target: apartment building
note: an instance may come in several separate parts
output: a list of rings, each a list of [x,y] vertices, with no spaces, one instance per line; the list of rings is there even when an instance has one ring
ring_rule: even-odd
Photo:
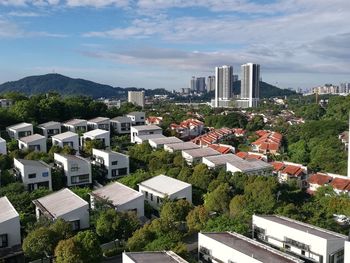
[[[145,125],[145,113],[143,112],[131,112],[127,114],[126,113],[126,117],[130,118],[132,122],[132,126]]]
[[[197,148],[199,149],[182,150],[182,156],[186,161],[189,164],[187,165],[192,165],[197,163],[202,162],[202,158],[205,157],[218,155],[222,155],[219,152],[211,148]]]
[[[155,149],[164,148],[164,145],[167,144],[181,143],[184,142],[180,139],[176,137],[165,137],[163,138],[153,138],[148,140],[149,143],[152,148]]]
[[[164,144],[164,150],[169,152],[172,153],[179,151],[195,149],[199,149],[200,147],[200,146],[192,142],[182,142],[178,143],[168,143]]]
[[[154,251],[150,252],[123,252],[122,257],[122,262],[125,263],[187,263],[189,262],[185,260],[173,252],[171,251]]]

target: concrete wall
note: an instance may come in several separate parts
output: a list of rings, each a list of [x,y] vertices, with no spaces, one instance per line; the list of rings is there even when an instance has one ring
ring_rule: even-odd
[[[120,205],[117,207],[116,208],[117,211],[120,211],[127,212],[127,211],[136,209],[137,211],[137,216],[140,217],[144,216],[144,196],[141,196],[127,203]]]
[[[52,143],[53,145],[57,145],[63,148],[64,147],[64,143],[70,143],[70,141],[73,145],[73,147],[72,147],[75,151],[79,151],[79,137],[77,133],[76,135],[68,138],[66,138],[62,140],[58,140],[54,138],[52,138]]]
[[[66,214],[59,217],[60,218],[64,219],[66,221],[74,221],[79,219],[80,221],[80,228],[83,229],[89,228],[90,226],[89,221],[90,223],[89,212],[89,206],[87,203],[85,206],[81,207],[70,212]]]
[[[0,235],[3,234],[7,234],[8,236],[8,247],[10,247],[21,244],[20,225],[19,216],[18,216],[4,222],[0,223]]]
[[[43,139],[39,139],[32,142],[27,143],[23,142],[20,140],[18,140],[18,145],[19,149],[30,149],[31,147],[35,147],[35,152],[36,151],[41,152],[47,152],[47,149],[46,138],[41,138]],[[39,145],[40,149],[41,150],[38,150],[36,149]]]
[[[7,154],[7,150],[6,141],[0,137],[0,154]]]

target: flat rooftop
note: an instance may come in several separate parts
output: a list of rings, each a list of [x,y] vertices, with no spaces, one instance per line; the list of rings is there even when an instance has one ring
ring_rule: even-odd
[[[134,111],[135,112],[131,112],[125,115],[129,116],[127,115],[133,115],[146,114],[144,112],[140,112]]]
[[[185,153],[193,157],[194,158],[206,157],[207,156],[222,155],[219,152],[211,148],[207,147],[208,148],[202,148],[186,150],[183,150],[183,153]]]
[[[131,259],[136,263],[187,263],[187,261],[183,259],[182,258],[171,251],[163,251],[161,252],[124,252],[126,256],[127,256]]]
[[[70,190],[67,188],[65,188],[61,190],[33,201],[36,205],[38,203],[41,205],[52,215],[56,218],[63,215],[68,213],[76,209],[86,206],[88,207],[88,203]]]
[[[240,252],[261,262],[266,263],[300,263],[305,262],[292,256],[283,253],[266,245],[263,244],[236,233],[226,232],[219,233],[200,233],[203,235],[213,239],[235,250]]]
[[[162,128],[156,125],[142,125],[138,126],[132,126],[132,128],[138,131],[147,131],[162,130]]]
[[[8,128],[6,129],[12,129],[14,130],[19,129],[32,127],[32,124],[23,122],[21,123],[6,127]]]
[[[0,198],[0,212],[1,210],[0,217],[0,223],[1,223],[16,217],[19,217],[19,215],[15,209],[6,196]]]
[[[184,182],[165,175],[159,175],[140,183],[139,185],[142,186],[149,188],[160,193],[170,195],[178,192],[186,188],[191,186],[192,185]]]
[[[134,137],[137,138],[143,141],[146,141],[150,139],[161,138],[165,138],[167,137],[162,134],[149,134],[147,135],[138,135]]]
[[[87,163],[91,163],[90,162],[89,160],[79,156],[75,155],[66,154],[60,153],[54,153],[54,159],[57,154],[57,156],[61,156],[63,157],[69,161],[75,161]]]
[[[222,155],[211,156],[205,157],[203,158],[211,162],[216,165],[225,165],[227,163],[238,161],[242,160],[242,159],[238,157],[234,154],[224,154]]]
[[[192,142],[183,142],[181,143],[167,143],[163,146],[165,146],[173,150],[174,151],[195,149],[199,149],[200,147],[200,146]]]
[[[49,168],[50,166],[42,161],[34,160],[19,159],[15,159],[19,162],[24,165],[33,166],[43,168]]]
[[[105,130],[99,129],[95,129],[84,133],[83,136],[86,137],[93,137],[103,135],[109,134],[110,132]]]
[[[83,119],[74,119],[67,121],[63,124],[66,125],[70,125],[74,126],[84,124],[82,125],[86,125],[86,123],[87,121]]]
[[[91,119],[86,122],[94,123],[96,123],[103,122],[111,120],[110,119],[106,117],[98,117]]]
[[[60,127],[61,123],[60,122],[50,121],[49,122],[43,123],[38,125],[39,128],[46,128],[59,125]]]
[[[150,139],[150,141],[151,141],[156,144],[160,144],[173,143],[179,143],[183,142],[182,140],[178,138],[173,136],[173,137],[157,138]]]
[[[285,226],[313,235],[326,239],[347,239],[348,237],[344,235],[331,231],[324,229],[308,224],[282,216],[272,215],[254,215],[253,217],[259,217]]]
[[[23,137],[19,139],[18,140],[25,143],[28,143],[43,139],[47,140],[46,139],[46,137],[42,135],[38,134],[34,134],[29,136]]]
[[[51,137],[58,140],[62,140],[78,136],[78,134],[70,131],[69,131],[55,135],[54,135]]]
[[[246,172],[259,170],[264,169],[273,169],[273,166],[263,161],[255,159],[241,159],[239,156],[238,159],[227,162],[230,164],[236,167],[242,171],[242,172]]]
[[[97,149],[93,148],[92,151],[92,153],[98,154],[98,152],[106,153],[111,155],[115,155],[129,157],[127,154],[125,154],[118,152],[110,150],[104,149]]]
[[[130,123],[132,122],[130,118],[129,117],[119,116],[120,117],[116,117],[110,120],[112,121],[124,123]]]
[[[92,195],[112,202],[114,206],[116,206],[124,204],[143,196],[143,194],[118,182],[114,182],[96,190],[92,192]]]

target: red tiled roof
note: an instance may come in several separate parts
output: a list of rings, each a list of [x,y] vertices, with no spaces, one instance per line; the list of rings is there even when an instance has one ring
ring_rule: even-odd
[[[245,159],[249,154],[246,152],[239,152],[235,154],[237,155],[235,156],[241,157],[239,158]]]
[[[308,180],[309,183],[312,184],[316,184],[321,186],[328,183],[332,180],[332,177],[330,176],[318,173],[311,175]]]
[[[213,144],[209,145],[209,147],[221,153],[222,154],[226,154],[231,152],[231,148],[229,147],[216,144]]]
[[[277,162],[272,162],[271,164],[274,168],[275,171],[280,171],[283,167],[284,169],[284,163],[283,162],[279,162],[275,161]]]
[[[349,188],[350,180],[348,179],[339,178],[335,178],[331,181],[330,185],[334,188],[340,190],[348,190]]]
[[[282,173],[287,173],[285,174],[291,175],[296,177],[302,174],[303,173],[303,169],[299,166],[292,165],[288,165],[283,169]]]

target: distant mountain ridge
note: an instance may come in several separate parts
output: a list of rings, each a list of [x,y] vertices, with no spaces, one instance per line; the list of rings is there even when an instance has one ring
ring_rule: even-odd
[[[90,96],[94,98],[98,98],[102,97],[109,98],[126,99],[128,90],[143,90],[133,87],[125,88],[117,87],[113,87],[109,85],[101,84],[88,80],[77,78],[72,78],[55,73],[42,75],[25,77],[19,80],[7,82],[0,85],[0,93],[14,91],[29,95],[52,92],[56,92],[65,96],[74,95],[81,95]],[[265,82],[261,82],[261,97],[267,98],[277,96],[286,96],[295,94],[295,92],[288,90],[280,89]],[[164,89],[157,89],[153,90],[149,89],[145,89],[146,95],[151,96],[155,94],[160,94],[171,95],[171,92]],[[234,94],[239,94],[240,88],[240,81],[234,82]]]

